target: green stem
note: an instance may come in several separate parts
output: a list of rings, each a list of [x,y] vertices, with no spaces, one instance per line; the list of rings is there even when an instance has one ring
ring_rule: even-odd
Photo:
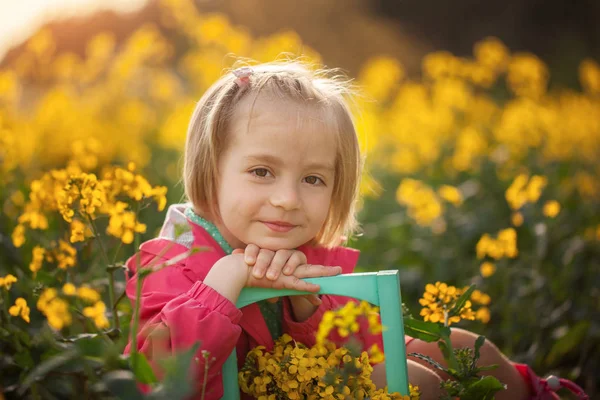
[[[106,263],[106,267],[110,267],[110,261],[108,255],[100,238],[99,232],[95,223],[93,219],[88,215],[87,216],[88,220],[92,228],[94,235],[98,240],[99,245],[102,254]],[[112,306],[115,302],[115,284],[114,275],[112,270],[108,271],[109,279],[109,304]],[[113,311],[112,315],[114,326],[118,330],[120,326],[117,312]]]
[[[136,298],[133,319],[133,324],[132,328],[130,332],[131,338],[131,354],[133,357],[131,358],[132,364],[132,368],[135,372],[136,368],[137,358],[135,355],[138,351],[137,346],[137,333],[139,324],[139,320],[141,297],[141,293],[143,278],[140,273],[140,269],[136,269],[137,273],[136,290]]]
[[[10,327],[10,319],[11,317],[8,312],[9,302],[8,291],[1,288],[0,289],[2,291],[2,295],[0,298],[2,313],[6,322],[6,326],[11,328],[12,331],[12,327]],[[17,351],[17,352],[21,352],[23,349],[17,335],[11,335],[12,341]]]
[[[451,339],[451,330],[449,336],[443,336],[443,339],[446,343],[448,350],[448,359],[446,360],[450,368],[454,369],[455,371],[459,371],[459,365],[454,353],[452,344]],[[449,328],[449,314],[448,310],[444,310],[444,326]]]

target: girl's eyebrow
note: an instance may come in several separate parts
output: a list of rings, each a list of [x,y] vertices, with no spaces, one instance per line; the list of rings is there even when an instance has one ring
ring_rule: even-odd
[[[259,154],[257,155],[251,155],[244,157],[246,162],[265,162],[276,166],[280,166],[284,163],[282,159],[274,155],[264,154]],[[311,162],[304,166],[308,169],[313,169],[322,170],[330,172],[334,171],[334,167],[333,163]]]

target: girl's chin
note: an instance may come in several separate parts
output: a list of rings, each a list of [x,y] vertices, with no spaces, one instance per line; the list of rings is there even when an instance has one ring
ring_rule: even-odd
[[[286,249],[294,249],[304,244],[304,242],[290,238],[263,238],[255,241],[249,240],[248,242],[256,245],[260,248],[275,251]]]

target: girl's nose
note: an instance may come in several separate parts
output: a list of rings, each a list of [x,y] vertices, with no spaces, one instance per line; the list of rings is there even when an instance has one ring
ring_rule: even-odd
[[[282,208],[286,211],[296,209],[300,207],[300,197],[299,193],[298,188],[295,184],[285,184],[281,183],[283,184],[276,185],[273,190],[270,197],[270,202],[273,206]]]

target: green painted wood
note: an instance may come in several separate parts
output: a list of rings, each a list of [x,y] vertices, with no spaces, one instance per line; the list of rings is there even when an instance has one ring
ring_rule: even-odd
[[[395,270],[370,273],[356,273],[327,277],[305,279],[320,286],[319,294],[337,295],[351,297],[359,300],[363,300],[380,307],[381,320],[384,327],[383,338],[386,360],[386,375],[389,391],[408,395],[408,379],[401,300],[399,272]],[[241,293],[236,304],[238,308],[266,299],[274,297],[308,294],[309,293],[285,289],[244,288]],[[235,348],[223,367],[224,400],[240,400],[240,395],[238,380],[237,358]]]

